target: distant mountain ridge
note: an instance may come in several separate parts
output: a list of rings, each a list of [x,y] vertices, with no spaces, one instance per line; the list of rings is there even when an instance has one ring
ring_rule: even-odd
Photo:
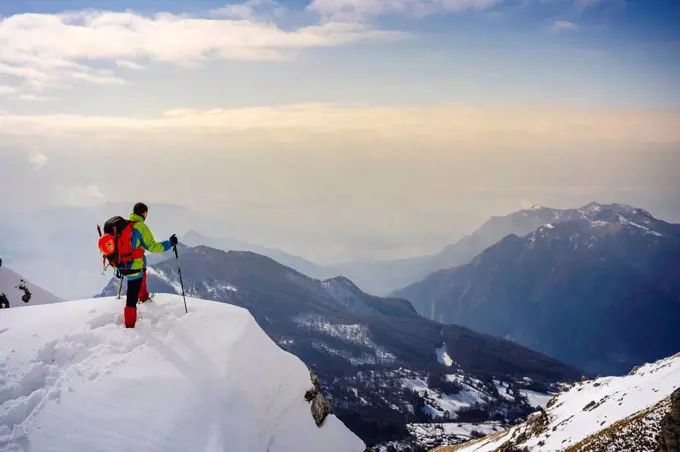
[[[64,301],[63,300],[37,285],[28,280],[5,265],[0,266],[0,294],[4,293],[7,297],[10,303],[10,308],[14,308],[23,306],[27,306],[47,304]],[[22,300],[22,296],[26,293],[18,287],[23,285],[30,291],[30,298],[27,303]]]
[[[436,254],[395,260],[359,261],[324,266],[316,264],[305,259],[279,250],[264,247],[233,239],[207,237],[195,231],[189,231],[182,239],[190,246],[205,245],[227,251],[232,250],[252,251],[266,256],[309,276],[322,279],[337,276],[344,276],[351,280],[363,291],[381,296],[387,296],[392,292],[422,279],[434,272],[466,264],[485,249],[511,234],[522,236],[531,232],[543,224],[564,222],[584,218],[595,209],[611,209],[615,206],[620,212],[645,211],[621,204],[601,204],[594,202],[576,209],[559,209],[536,206],[506,215],[492,217],[476,230]]]
[[[387,295],[412,283],[419,281],[434,272],[466,264],[485,249],[495,244],[503,238],[512,234],[524,236],[545,223],[559,223],[576,219],[583,219],[591,209],[618,207],[622,212],[636,210],[633,207],[621,204],[602,204],[593,202],[579,209],[559,209],[536,206],[503,216],[493,216],[476,230],[434,255],[390,261],[378,261],[358,262],[334,265],[327,268],[327,272],[345,275],[357,283],[363,290],[380,295]]]
[[[319,375],[321,388],[340,418],[356,433],[369,442],[407,438],[407,423],[457,419],[519,419],[534,411],[523,390],[548,391],[556,382],[580,378],[581,371],[507,341],[476,333],[465,328],[437,324],[418,315],[410,303],[400,298],[381,298],[364,293],[347,278],[339,277],[323,280],[308,277],[269,258],[252,252],[234,251],[226,252],[203,246],[185,249],[179,257],[187,295],[246,307],[268,335],[282,347],[302,359]],[[159,293],[177,293],[180,289],[174,258],[149,267],[149,290]],[[106,296],[116,294],[116,284],[114,280],[101,294]],[[506,382],[503,397],[492,379]]]
[[[249,251],[264,255],[309,276],[322,279],[337,276],[344,276],[351,280],[364,291],[384,297],[394,290],[400,289],[427,276],[434,271],[446,269],[467,263],[486,248],[493,245],[504,237],[511,234],[523,235],[550,221],[557,222],[582,217],[582,212],[577,209],[560,210],[543,207],[534,207],[504,216],[493,216],[478,229],[436,254],[404,259],[372,261],[360,261],[322,266],[302,258],[276,249],[268,248],[234,239],[209,237],[192,230],[182,237],[182,241],[191,246],[205,245],[222,250]]]
[[[301,257],[293,255],[277,249],[265,247],[236,239],[221,237],[212,237],[204,235],[194,229],[190,230],[181,237],[181,242],[190,247],[194,247],[202,245],[225,251],[250,251],[273,259],[285,266],[292,268],[306,275],[317,278],[322,278],[337,275],[329,275],[327,271],[321,266],[311,262]]]
[[[660,221],[643,209],[617,204],[604,205],[593,203],[579,209],[564,211],[540,210],[553,213],[552,221],[523,236],[509,235],[474,258],[469,264],[431,274],[424,280],[394,292],[393,296],[406,298],[426,317],[446,323],[454,323],[511,340],[591,372],[623,374],[635,365],[668,356],[680,348],[680,249],[680,225]],[[539,217],[544,220],[549,217],[541,213]]]

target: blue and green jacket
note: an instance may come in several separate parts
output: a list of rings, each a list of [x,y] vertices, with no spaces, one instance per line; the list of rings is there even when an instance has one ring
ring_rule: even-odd
[[[136,221],[131,235],[132,249],[142,248],[148,252],[161,253],[171,250],[172,246],[169,240],[160,242],[156,242],[152,233],[149,228],[145,223],[144,217],[133,213],[128,217],[128,221]],[[142,258],[134,259],[125,270],[140,270],[139,272],[134,272],[127,275],[127,280],[134,280],[142,277],[142,270],[146,268],[146,256],[142,256]]]

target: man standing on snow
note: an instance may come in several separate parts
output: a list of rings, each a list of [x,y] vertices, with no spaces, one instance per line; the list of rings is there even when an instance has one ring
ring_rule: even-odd
[[[143,254],[141,258],[134,259],[126,270],[127,285],[126,306],[124,312],[125,324],[127,328],[134,328],[136,321],[136,306],[138,301],[145,302],[149,299],[149,294],[146,283],[146,258]],[[128,221],[135,222],[131,236],[132,249],[142,248],[147,251],[157,253],[162,253],[168,251],[179,242],[174,233],[170,239],[162,242],[156,242],[153,235],[148,227],[145,223],[148,213],[148,208],[143,202],[137,202],[133,209],[133,213],[129,216]]]

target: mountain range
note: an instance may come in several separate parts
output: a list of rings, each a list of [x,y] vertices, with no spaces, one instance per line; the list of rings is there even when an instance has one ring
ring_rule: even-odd
[[[183,242],[191,246],[204,245],[224,250],[251,251],[264,255],[309,276],[322,279],[338,276],[344,276],[351,280],[364,291],[381,296],[385,296],[412,283],[419,281],[434,272],[466,264],[485,249],[493,245],[507,235],[515,234],[521,236],[529,233],[545,223],[565,221],[580,216],[579,209],[560,210],[537,206],[504,216],[494,216],[470,234],[465,236],[436,254],[392,260],[358,261],[321,266],[300,257],[275,249],[263,247],[234,239],[209,237],[192,230],[182,237]]]
[[[409,300],[422,315],[442,323],[453,323],[510,340],[593,373],[624,374],[634,366],[673,354],[680,348],[680,262],[680,225],[667,223],[638,208],[617,204],[603,205],[594,203],[574,210],[539,209],[521,212],[512,216],[531,218],[528,223],[550,220],[526,235],[511,234],[488,248],[468,263],[451,269],[435,272],[424,279],[392,294]]]
[[[421,317],[409,302],[398,298],[383,298],[366,294],[345,277],[320,280],[306,276],[267,257],[250,252],[223,251],[204,246],[184,249],[179,259],[186,295],[247,308],[260,326],[275,342],[307,363],[319,377],[321,390],[326,395],[339,418],[369,444],[409,439],[406,424],[434,420],[481,421],[493,419],[506,423],[521,419],[538,408],[530,400],[529,394],[555,392],[560,382],[575,380],[582,375],[581,371],[511,342],[453,325],[443,325]],[[148,267],[148,289],[156,293],[181,293],[175,258]],[[116,281],[112,280],[99,296],[116,295]]]

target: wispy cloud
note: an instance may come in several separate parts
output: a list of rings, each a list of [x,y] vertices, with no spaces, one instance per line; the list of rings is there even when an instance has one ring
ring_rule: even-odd
[[[563,31],[573,31],[577,30],[581,27],[574,22],[562,20],[557,20],[552,23],[548,28],[552,31],[560,32]]]
[[[119,67],[127,69],[136,70],[142,70],[146,69],[145,67],[139,64],[132,61],[124,60],[116,60],[116,65]]]
[[[336,20],[360,20],[375,16],[393,14],[421,17],[444,12],[459,12],[467,10],[485,10],[502,3],[505,0],[313,0],[307,9],[320,13],[324,17]]]
[[[68,201],[71,205],[80,206],[90,206],[101,205],[106,202],[106,198],[100,189],[96,184],[92,184],[85,186],[68,187]]]
[[[58,100],[58,98],[56,97],[50,96],[46,96],[38,95],[30,93],[19,94],[19,99],[27,101],[49,101]]]
[[[29,162],[37,171],[43,168],[49,160],[47,156],[39,152],[33,152],[29,155],[28,160]]]
[[[8,86],[4,86],[0,85],[0,95],[10,94],[15,92],[15,88]]]
[[[0,73],[17,79],[33,92],[56,87],[67,87],[74,82],[121,85],[126,81],[112,70],[94,66],[95,62],[111,62],[124,69],[141,69],[140,65],[134,61],[142,58],[154,61],[180,65],[196,65],[212,60],[278,60],[290,58],[293,50],[320,47],[328,47],[369,40],[403,39],[404,33],[382,30],[368,24],[348,23],[333,21],[308,25],[292,30],[286,30],[269,20],[261,20],[253,13],[249,20],[238,20],[233,18],[201,17],[163,13],[147,16],[133,12],[117,12],[89,10],[59,14],[20,14],[0,19]],[[251,1],[241,5],[232,5],[234,13],[250,14],[255,3]]]
[[[273,0],[248,0],[243,3],[230,4],[220,8],[211,11],[212,15],[216,17],[223,17],[240,20],[257,21],[261,21],[265,18],[270,17],[262,10],[266,8],[275,8],[279,10],[285,9],[281,5]]]

